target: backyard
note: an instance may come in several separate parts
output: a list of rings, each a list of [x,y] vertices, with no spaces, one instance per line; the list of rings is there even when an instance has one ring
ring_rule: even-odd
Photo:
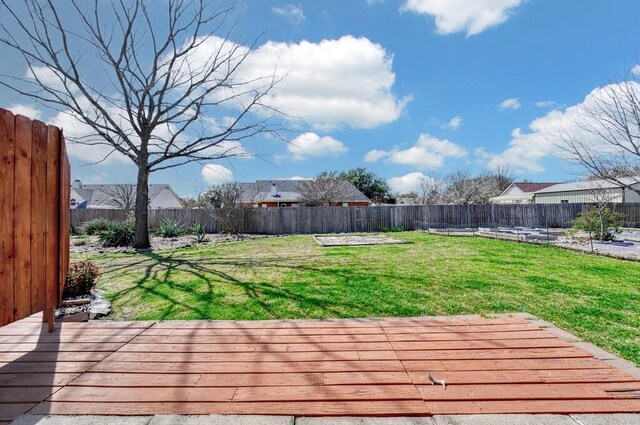
[[[409,243],[377,246],[322,248],[309,236],[272,237],[143,253],[74,254],[71,260],[90,259],[97,264],[101,272],[99,287],[113,304],[113,319],[126,320],[165,319],[221,319],[234,320],[417,316],[527,312],[552,322],[586,340],[640,365],[640,264],[568,251],[560,248],[478,238],[461,238],[429,235],[421,232],[399,232],[391,235]]]

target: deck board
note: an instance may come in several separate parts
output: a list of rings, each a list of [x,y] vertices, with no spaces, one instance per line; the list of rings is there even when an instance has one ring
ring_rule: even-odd
[[[0,422],[9,421],[23,413],[44,414],[146,415],[151,414],[269,414],[308,416],[422,416],[436,414],[501,413],[605,413],[640,412],[640,380],[597,359],[585,351],[520,317],[491,319],[463,318],[356,319],[352,320],[232,322],[217,321],[115,322],[63,323],[50,335],[36,317],[31,318],[0,328]],[[446,381],[446,388],[429,382],[429,374]]]

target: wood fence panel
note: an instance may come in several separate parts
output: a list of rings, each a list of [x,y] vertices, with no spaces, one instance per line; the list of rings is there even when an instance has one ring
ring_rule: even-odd
[[[30,248],[31,228],[31,172],[32,138],[31,120],[22,116],[15,116],[15,169],[14,198],[14,242],[15,256],[14,265],[15,269],[14,292],[14,317],[25,317],[30,314],[31,296],[31,252]]]
[[[69,218],[70,169],[60,130],[22,116],[15,116],[8,111],[0,109],[0,151],[2,155],[0,166],[0,326],[16,321],[39,311],[47,310],[51,331],[53,327],[53,309],[60,299],[67,271],[69,254]],[[62,160],[64,164],[64,169],[59,166]]]
[[[47,191],[46,184],[47,162],[47,127],[44,123],[37,121],[32,121],[32,150],[31,173],[32,177],[31,188],[31,241],[30,253],[31,257],[31,304],[30,311],[42,311],[45,307],[46,284],[45,269],[46,265],[45,250],[46,226],[46,195]]]
[[[61,131],[56,127],[52,126],[48,126],[47,169],[47,185],[46,210],[48,211],[46,223],[46,244],[45,265],[46,269],[45,308],[55,308],[57,303],[59,292],[59,277],[60,221],[60,209],[59,207],[61,198],[59,189],[60,171],[60,159]]]
[[[15,122],[13,114],[5,110],[0,109],[0,145],[1,149],[0,178],[0,305],[5,307],[0,308],[0,326],[13,321],[14,303],[14,225],[13,221],[14,213],[14,173],[15,151]]]
[[[70,214],[68,214],[70,202],[71,178],[71,171],[65,144],[64,138],[61,134],[60,149],[60,167],[59,182],[60,204],[59,209],[62,212],[59,216],[59,248],[60,260],[59,264],[58,297],[58,303],[61,302],[64,286],[66,279],[70,258],[69,259],[70,249]]]
[[[505,226],[563,228],[570,227],[572,222],[581,211],[591,206],[587,204],[560,204],[508,205],[491,204],[487,205],[447,205],[401,206],[338,207],[251,208],[243,211],[241,230],[246,233],[265,234],[297,234],[365,232],[375,232],[382,228],[401,227],[407,230],[454,227],[488,227]],[[152,229],[157,227],[167,217],[180,221],[186,228],[196,223],[204,223],[208,232],[216,233],[223,230],[223,223],[214,217],[218,213],[199,209],[174,209],[172,210],[150,210],[149,215],[149,224]],[[126,216],[122,210],[72,210],[72,222],[75,227],[87,221],[99,218],[114,220],[123,220]],[[625,221],[640,223],[640,204],[613,205],[615,210],[626,215]]]

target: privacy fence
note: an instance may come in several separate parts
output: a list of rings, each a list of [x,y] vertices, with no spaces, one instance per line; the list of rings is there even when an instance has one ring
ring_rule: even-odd
[[[0,108],[0,327],[43,310],[52,331],[54,308],[59,303],[66,276],[69,258],[69,233],[70,217],[69,210],[70,170],[63,137],[60,129],[22,116],[15,116],[10,112]]]
[[[255,208],[241,211],[241,228],[244,233],[268,234],[304,234],[378,231],[384,228],[401,227],[406,230],[415,230],[428,228],[513,226],[567,228],[580,211],[590,206],[584,204],[506,205],[442,205],[408,206],[338,207]],[[216,233],[221,231],[223,226],[220,220],[216,219],[218,212],[199,209],[177,209],[173,210],[149,210],[149,222],[152,229],[158,227],[164,219],[169,218],[180,221],[186,228],[197,223],[204,224],[208,232]],[[118,210],[84,209],[86,210],[72,210],[72,225],[77,228],[83,223],[100,218],[112,220],[124,220],[127,216],[126,211]],[[632,222],[640,222],[640,204],[626,204],[613,207],[627,216],[625,220]]]

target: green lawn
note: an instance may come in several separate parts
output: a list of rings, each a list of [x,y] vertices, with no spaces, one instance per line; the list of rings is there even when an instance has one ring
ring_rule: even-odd
[[[98,287],[106,291],[113,304],[114,318],[133,320],[156,319],[250,319],[444,315],[528,312],[547,320],[605,349],[613,351],[640,365],[640,263],[587,255],[555,248],[479,238],[459,238],[429,235],[418,232],[404,232],[391,235],[412,243],[383,246],[322,248],[309,236],[254,239],[231,243],[139,254],[112,254],[74,255],[72,259],[88,258],[96,262],[103,273]]]

